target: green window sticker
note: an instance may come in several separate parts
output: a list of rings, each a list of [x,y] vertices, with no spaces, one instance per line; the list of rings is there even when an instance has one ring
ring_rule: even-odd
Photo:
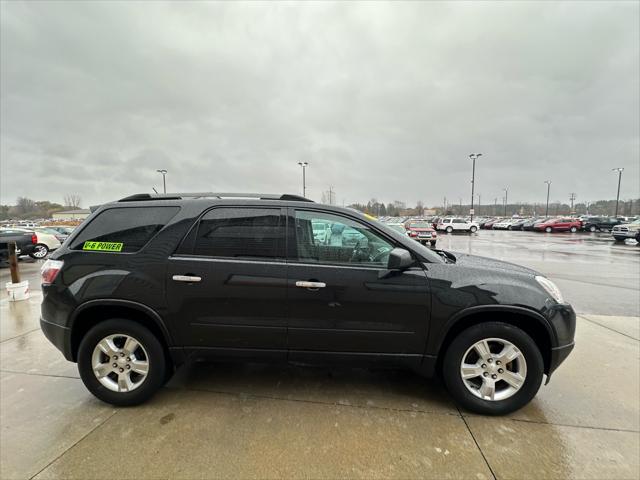
[[[119,242],[103,242],[89,241],[85,241],[83,245],[83,250],[96,251],[101,251],[120,252],[123,247],[123,243]]]

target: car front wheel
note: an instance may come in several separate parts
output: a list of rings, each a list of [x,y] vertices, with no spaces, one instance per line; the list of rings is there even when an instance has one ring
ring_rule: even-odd
[[[453,232],[453,228],[449,226],[449,227],[446,228],[446,232],[448,233],[452,233]]]
[[[163,347],[154,334],[142,325],[126,319],[111,319],[100,323],[89,330],[80,343],[78,354],[78,368],[82,381],[90,392],[102,401],[119,406],[128,406],[140,404],[147,400],[161,387],[165,380],[166,360]]]
[[[550,227],[546,227],[545,230],[546,233],[550,233],[552,232],[552,228]]]
[[[496,415],[503,415],[519,409],[525,405],[535,396],[541,385],[544,371],[544,365],[541,352],[531,337],[522,330],[512,325],[500,322],[489,322],[473,326],[465,330],[456,337],[446,351],[443,363],[443,373],[444,381],[454,400],[467,410],[481,414]]]
[[[433,240],[435,241],[430,241],[430,243],[431,247],[435,247],[436,246],[436,242],[438,241]]]
[[[595,225],[593,225],[589,227],[589,231],[592,232],[596,232],[597,228]]]
[[[471,233],[475,233],[477,231],[477,227],[473,226],[471,226],[470,231]]]
[[[571,233],[575,233],[577,232],[577,228],[574,226],[575,227],[571,227],[570,230]]]

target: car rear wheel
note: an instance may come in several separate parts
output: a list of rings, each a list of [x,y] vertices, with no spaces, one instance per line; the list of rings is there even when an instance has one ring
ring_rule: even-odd
[[[438,241],[432,240],[434,241],[430,241],[430,243],[431,247],[435,247],[436,246],[436,242]]]
[[[470,227],[470,232],[473,233],[475,233],[477,231],[477,227],[473,226]]]
[[[551,233],[553,229],[550,227],[546,227],[545,230],[546,233]]]
[[[531,337],[515,326],[499,322],[489,322],[473,326],[465,330],[456,337],[446,351],[443,363],[443,371],[444,381],[454,400],[466,409],[480,414],[499,415],[510,413],[524,406],[535,396],[541,385],[544,371],[544,365],[541,352]]]
[[[446,232],[448,233],[452,233],[453,232],[453,228],[450,226],[446,228]]]
[[[49,252],[49,249],[47,245],[43,244],[36,244],[33,251],[29,254],[29,256],[35,259],[41,259],[46,257]]]
[[[570,232],[572,233],[576,233],[577,232],[577,228],[574,226],[570,228]]]
[[[78,354],[78,368],[82,381],[90,392],[102,401],[120,406],[138,405],[149,399],[165,382],[167,363],[163,347],[155,335],[144,326],[126,319],[110,319],[98,324],[88,331],[80,343]]]

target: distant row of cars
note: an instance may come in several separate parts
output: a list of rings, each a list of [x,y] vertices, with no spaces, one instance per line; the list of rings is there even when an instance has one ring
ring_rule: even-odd
[[[16,244],[18,256],[27,255],[35,259],[41,259],[46,257],[50,251],[53,251],[60,247],[61,245],[72,232],[74,227],[60,226],[27,226],[21,225],[8,225],[0,228],[0,261],[5,262],[8,256],[8,247],[11,242]]]
[[[582,216],[577,218],[569,217],[515,218],[499,218],[479,219],[479,224],[481,229],[506,230],[537,231],[549,233],[560,232],[570,232],[574,233],[579,231],[596,232],[610,232],[616,241],[623,241],[629,238],[636,238],[640,232],[640,219],[632,218],[607,217],[597,216]]]
[[[405,234],[425,245],[428,243],[431,247],[435,247],[437,242],[437,231],[442,231],[448,233],[460,232],[475,233],[480,229],[479,224],[464,218],[456,217],[409,218],[407,219],[400,219],[396,217],[385,217],[380,219],[388,226],[396,230],[401,233]]]
[[[563,232],[575,233],[579,231],[594,232],[610,232],[616,241],[623,241],[630,238],[635,238],[640,244],[640,219],[635,217],[611,217],[603,216],[583,215],[579,217],[514,217],[510,218],[498,217],[476,217],[473,222],[469,218],[455,217],[429,217],[425,218],[405,217],[383,217],[379,219],[400,232],[405,233],[421,243],[435,246],[437,239],[437,231],[442,231],[448,233],[461,232],[474,233],[481,229],[529,231],[534,231],[550,233]]]

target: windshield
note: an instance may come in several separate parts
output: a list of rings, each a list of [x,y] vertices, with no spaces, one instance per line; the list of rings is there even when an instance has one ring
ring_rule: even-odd
[[[410,228],[432,228],[432,225],[426,222],[415,222],[410,224]]]

